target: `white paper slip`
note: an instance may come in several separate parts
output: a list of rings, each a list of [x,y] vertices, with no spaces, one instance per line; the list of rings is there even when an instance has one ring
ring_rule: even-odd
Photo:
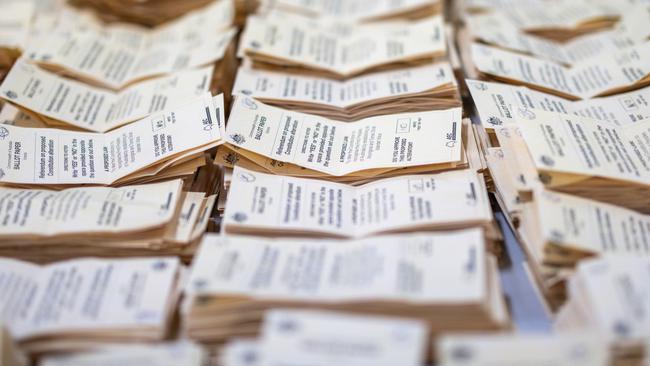
[[[185,292],[192,295],[245,296],[263,299],[312,302],[400,301],[423,304],[428,303],[452,304],[483,301],[488,296],[485,246],[482,232],[479,228],[455,232],[382,236],[353,241],[306,239],[273,239],[257,237],[206,235],[195,258]],[[359,271],[359,263],[364,263],[363,268],[376,268],[371,271]]]
[[[296,178],[260,173],[236,167],[234,172],[224,215],[224,229],[228,232],[267,232],[310,235],[327,235],[341,237],[359,237],[385,232],[424,229],[440,229],[487,225],[492,217],[487,193],[477,174],[468,170],[451,171],[438,174],[402,176],[380,180],[360,186],[354,186],[313,179]]]
[[[293,365],[309,365],[318,366],[341,365],[370,366],[419,366],[423,364],[428,330],[424,322],[403,319],[374,316],[363,316],[334,312],[281,309],[274,309],[266,313],[260,341],[262,365],[268,366]]]
[[[340,108],[348,108],[366,102],[420,93],[448,84],[456,84],[452,69],[446,61],[430,65],[407,68],[394,71],[380,72],[357,77],[344,81],[340,81],[331,79],[257,70],[245,67],[239,69],[233,92],[261,100],[288,101],[320,104]]]
[[[419,9],[427,9],[434,6],[440,2],[437,0],[402,0],[398,1],[386,0],[382,0],[369,2],[362,0],[347,0],[343,2],[335,0],[281,0],[272,2],[274,6],[284,10],[293,11],[306,15],[323,19],[332,19],[338,21],[365,21],[380,18],[385,18],[418,10]]]
[[[38,365],[43,366],[140,366],[146,365],[159,366],[204,366],[207,359],[206,351],[196,344],[184,341],[175,343],[141,344],[103,347],[94,351],[78,353],[49,356],[42,358]]]
[[[0,257],[0,277],[5,279],[0,287],[0,314],[14,336],[21,341],[37,336],[74,334],[80,331],[96,332],[147,328],[164,330],[173,302],[172,296],[180,264],[177,258],[127,259],[112,260],[84,259],[65,261],[42,266]]]
[[[482,122],[486,128],[494,128],[509,123],[517,123],[520,119],[524,121],[529,109],[575,115],[609,122],[620,126],[650,119],[650,86],[638,90],[606,97],[593,98],[577,101],[572,101],[553,95],[522,87],[506,84],[472,80],[467,79],[467,84]]]
[[[27,40],[29,33],[30,24],[34,15],[35,5],[33,1],[25,0],[14,0],[12,1],[3,1],[0,5],[0,49],[4,48],[9,49],[22,50]]]
[[[486,334],[448,335],[439,340],[437,346],[440,359],[440,366],[585,366],[604,366],[609,365],[609,353],[603,341],[589,334],[577,333],[579,334],[528,335],[508,334]]]
[[[45,121],[53,120],[54,124],[64,124],[96,132],[104,132],[145,117],[155,112],[186,103],[209,91],[213,70],[212,66],[173,74],[135,84],[119,92],[110,91],[65,78],[43,70],[20,59],[12,68],[0,87],[0,97],[25,109],[42,116]]]
[[[219,364],[223,366],[260,366],[262,363],[260,352],[260,345],[258,339],[234,339],[228,341],[223,347],[222,351],[219,357]]]
[[[248,21],[240,42],[240,51],[251,57],[255,55],[263,56],[271,60],[287,60],[293,64],[318,70],[324,70],[345,77],[351,77],[373,67],[402,61],[406,62],[421,57],[440,57],[446,53],[446,42],[443,22],[441,15],[410,22],[390,22],[379,25],[372,24],[350,25],[343,35],[332,31],[331,24],[291,20],[296,16],[274,21],[274,17],[263,18],[258,16],[251,16]]]
[[[197,152],[216,146],[221,143],[221,128],[224,120],[223,111],[223,100],[220,96],[213,100],[207,93],[191,102],[163,111],[157,112],[146,118],[103,134],[52,129],[24,128],[7,125],[0,126],[0,149],[5,152],[0,157],[0,182],[30,184],[95,184],[108,185],[128,175],[157,163],[186,153]]]
[[[447,110],[406,113],[372,117],[352,122],[342,122],[270,106],[246,97],[237,97],[233,104],[227,128],[226,141],[235,146],[276,160],[293,164],[335,176],[343,176],[351,173],[374,168],[393,168],[455,162],[461,161],[461,108],[452,108]]]
[[[40,237],[70,234],[93,234],[129,232],[162,226],[170,221],[175,214],[182,188],[182,181],[174,180],[153,184],[128,186],[119,188],[99,187],[88,187],[72,188],[59,191],[0,187],[0,238],[17,237]]]

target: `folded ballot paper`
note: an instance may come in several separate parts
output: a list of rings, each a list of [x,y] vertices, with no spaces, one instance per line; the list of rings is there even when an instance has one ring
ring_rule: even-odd
[[[591,58],[570,67],[554,62],[477,43],[471,44],[471,58],[473,65],[482,77],[488,79],[493,79],[515,84],[520,84],[569,99],[584,99],[620,93],[637,89],[650,84],[650,42],[644,42],[624,49],[595,58]]]
[[[231,1],[219,1],[208,7],[188,14],[177,20],[153,29],[122,24],[112,25],[104,25],[98,22],[96,26],[87,26],[82,32],[58,30],[40,33],[30,38],[24,57],[28,61],[55,72],[78,79],[83,82],[117,90],[138,81],[179,71],[204,66],[221,60],[236,34],[236,29],[231,27],[233,12]]]
[[[376,181],[359,186],[354,186],[314,179],[296,178],[260,173],[236,167],[231,182],[224,216],[223,227],[226,232],[233,233],[279,236],[285,235],[322,236],[355,238],[389,232],[424,230],[440,230],[473,227],[489,227],[493,217],[483,180],[479,174],[470,170],[461,170],[436,174],[399,176]]]
[[[96,133],[37,128],[25,128],[8,125],[0,125],[0,149],[8,153],[0,156],[0,183],[27,187],[44,186],[51,188],[62,188],[66,186],[83,184],[106,185],[118,185],[140,183],[186,176],[194,173],[198,167],[205,164],[204,151],[221,144],[224,119],[223,96],[212,97],[207,93],[191,102],[153,114],[143,119],[105,133]]]
[[[74,128],[98,132],[106,132],[170,107],[181,105],[199,97],[210,90],[213,66],[209,66],[187,71],[183,71],[132,85],[119,92],[115,92],[85,84],[74,80],[68,79],[42,69],[21,59],[14,66],[0,87],[0,97],[19,108],[27,114],[51,127]]]
[[[339,312],[277,308],[267,311],[264,316],[259,338],[244,340],[238,339],[227,343],[220,353],[219,361],[222,366],[253,366],[257,365],[276,366],[289,364],[321,366],[338,365],[373,366],[420,366],[425,363],[428,337],[426,324],[411,319],[379,316],[357,315]]]
[[[556,320],[556,329],[567,331],[586,331],[600,336],[608,342],[616,364],[642,364],[643,359],[647,359],[650,352],[648,348],[650,336],[650,319],[647,314],[650,313],[650,258],[633,256],[611,256],[605,258],[587,261],[580,264],[576,273],[569,282],[569,300],[559,313]]]
[[[650,120],[619,126],[610,123],[581,117],[530,109],[521,114],[517,124],[500,128],[497,132],[498,139],[505,155],[510,159],[527,182],[539,181],[548,189],[576,195],[648,213],[650,205],[646,194],[650,189]]]
[[[11,333],[19,342],[21,347],[33,355],[61,351],[78,350],[95,347],[107,342],[160,341],[167,333],[167,326],[171,318],[178,295],[177,283],[181,268],[177,259],[166,257],[145,259],[121,259],[105,260],[88,258],[59,262],[44,266],[40,266],[7,258],[0,258],[0,275],[6,282],[0,289],[0,307],[3,320]]]
[[[347,0],[343,2],[328,0],[305,1],[301,0],[268,0],[262,2],[262,7],[292,12],[306,16],[320,19],[353,22],[365,22],[395,19],[421,19],[441,12],[443,3],[439,0],[411,0],[401,1],[381,0],[369,2],[364,0]]]
[[[90,187],[70,188],[59,191],[0,187],[0,216],[5,217],[0,224],[0,256],[43,262],[86,256],[178,255],[184,256],[192,254],[207,226],[208,219],[216,198],[201,192],[182,192],[182,183],[179,179],[160,183],[127,186],[118,188],[102,187]]]
[[[223,342],[233,337],[253,336],[259,333],[265,310],[275,307],[301,307],[413,318],[426,322],[430,334],[453,330],[493,330],[509,327],[509,321],[499,285],[495,258],[486,253],[484,240],[480,228],[454,232],[382,236],[352,241],[313,239],[274,239],[250,237],[207,235],[193,263],[192,272],[185,291],[189,303],[184,326],[189,338],[203,342]]]
[[[43,366],[113,366],[117,365],[126,366],[142,366],[146,365],[159,366],[206,366],[208,359],[207,351],[198,345],[188,341],[180,341],[172,343],[117,345],[101,347],[91,351],[47,356],[42,358],[38,365]]]
[[[575,101],[570,100],[524,87],[507,84],[473,80],[465,80],[472,97],[482,124],[487,129],[491,130],[510,123],[515,123],[524,116],[528,110],[540,110],[572,115],[609,122],[619,126],[635,123],[643,120],[650,119],[650,87],[606,97],[601,97]]]
[[[459,107],[461,104],[452,68],[447,62],[440,62],[435,64],[406,68],[398,70],[373,73],[341,81],[326,78],[257,70],[244,66],[239,69],[233,89],[233,93],[252,97],[264,103],[282,108],[325,117],[329,119],[344,121],[352,121],[374,116],[407,112],[414,112]]]
[[[588,335],[584,333],[572,333],[564,334],[560,333],[551,335],[489,334],[445,335],[437,343],[437,351],[440,359],[439,366],[516,366],[531,365],[576,366],[604,366],[611,365],[608,352],[601,339],[593,335]]]
[[[358,180],[372,178],[398,170],[405,175],[413,170],[424,172],[450,169],[466,165],[466,157],[463,150],[463,131],[460,107],[445,110],[404,113],[372,117],[352,122],[342,122],[270,106],[248,97],[237,97],[233,104],[225,136],[226,144],[216,158],[227,158],[229,153],[237,153],[234,164],[240,160],[240,156],[260,169],[266,169],[271,160],[280,163],[285,175],[321,177],[331,177],[335,179]]]
[[[293,15],[285,15],[268,17],[250,16],[240,42],[240,54],[250,58],[253,68],[270,70],[289,71],[298,75],[308,75],[326,77],[336,79],[344,79],[371,72],[429,64],[446,55],[446,43],[444,23],[440,15],[413,21],[398,21],[364,24],[334,24],[330,22],[320,22]]]

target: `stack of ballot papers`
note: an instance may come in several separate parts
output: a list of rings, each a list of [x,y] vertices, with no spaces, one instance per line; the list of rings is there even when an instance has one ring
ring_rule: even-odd
[[[199,67],[221,61],[238,31],[232,26],[233,10],[231,1],[218,1],[206,8],[198,10],[174,21],[153,29],[124,24],[105,25],[99,22],[81,22],[33,35],[29,40],[23,56],[26,60],[58,74],[78,79],[83,82],[114,90],[118,90],[138,81],[179,71]]]
[[[104,347],[91,351],[67,354],[46,356],[39,361],[38,366],[113,366],[117,365],[128,366],[142,366],[146,365],[159,366],[207,366],[208,356],[206,350],[196,344],[186,341],[180,341],[173,343],[118,345]]]
[[[431,172],[467,167],[467,154],[464,148],[468,142],[463,141],[463,136],[467,136],[467,126],[463,127],[460,108],[377,116],[351,122],[342,122],[271,106],[247,97],[237,97],[234,101],[226,131],[225,144],[218,151],[217,162],[231,166],[238,164],[253,169],[293,176],[321,178],[346,182],[352,182],[400,174]]]
[[[338,365],[373,366],[422,366],[425,361],[427,334],[426,326],[422,322],[406,319],[389,317],[353,315],[339,312],[288,309],[276,308],[265,313],[259,339],[238,339],[230,342],[222,349],[219,359],[221,366],[250,366],[261,365],[276,366],[289,364],[321,366]]]
[[[34,11],[34,5],[31,1],[21,0],[8,0],[1,3],[2,10],[0,13],[0,80],[1,82],[15,61],[21,54],[27,40]]]
[[[153,113],[189,102],[210,91],[213,70],[213,66],[175,73],[134,84],[118,92],[111,91],[68,79],[42,69],[21,59],[15,64],[0,87],[0,97],[17,107],[23,112],[51,127],[88,130],[95,132],[105,132],[143,118]]]
[[[341,81],[318,77],[304,76],[253,69],[249,67],[240,67],[232,93],[251,97],[269,105],[310,114],[316,114],[333,120],[352,121],[374,116],[399,113],[444,109],[459,107],[461,103],[453,71],[447,61],[434,64],[369,74]]]
[[[615,25],[621,16],[622,11],[627,5],[622,3],[614,6],[606,1],[573,0],[569,1],[563,0],[463,0],[464,6],[469,13],[481,13],[488,12],[505,21],[511,22],[517,29],[549,39],[561,42],[566,41],[578,36],[607,29]]]
[[[522,112],[517,124],[499,128],[496,132],[501,147],[513,170],[521,176],[520,180],[528,187],[535,186],[538,182],[548,189],[575,195],[628,208],[645,213],[650,213],[650,202],[648,194],[650,190],[650,120],[619,126],[607,122],[576,116],[530,109]]]
[[[274,12],[275,16],[250,16],[241,38],[238,53],[249,58],[254,69],[289,72],[299,75],[311,75],[341,80],[367,73],[430,64],[446,56],[446,39],[444,23],[440,15],[430,17],[414,21],[395,21],[363,24],[320,21],[286,13]]]
[[[437,350],[440,361],[439,366],[501,366],[542,365],[565,366],[605,366],[610,365],[609,353],[601,340],[597,337],[580,333],[561,334],[550,335],[491,334],[445,335],[437,343]]]
[[[650,86],[635,91],[608,96],[575,101],[566,99],[520,86],[467,79],[466,82],[481,122],[487,131],[509,124],[515,124],[525,115],[527,110],[540,110],[573,115],[607,122],[620,126],[631,124],[650,118]]]
[[[230,0],[185,0],[181,1],[171,0],[67,0],[71,4],[83,8],[89,8],[93,10],[96,15],[108,22],[113,22],[117,21],[124,22],[137,23],[148,26],[156,26],[162,23],[170,21],[189,12],[199,9],[214,2],[230,2]]]
[[[571,278],[569,285],[569,300],[559,313],[556,320],[556,327],[561,330],[584,331],[599,335],[609,343],[616,364],[640,365],[643,359],[650,360],[650,352],[648,348],[650,337],[650,283],[650,258],[611,256],[606,258],[582,262],[578,267],[577,273]]]
[[[0,150],[10,153],[0,156],[0,184],[24,187],[43,187],[59,189],[72,185],[88,184],[97,185],[111,185],[138,184],[171,179],[193,175],[197,168],[206,164],[204,152],[222,143],[222,131],[224,123],[224,108],[222,95],[212,97],[207,93],[190,102],[158,112],[140,120],[105,133],[78,132],[48,128],[27,128],[8,125],[0,125]]]
[[[43,266],[0,257],[0,278],[4,279],[0,290],[0,314],[11,334],[19,341],[21,348],[33,355],[46,353],[94,348],[108,342],[112,343],[161,340],[167,335],[168,327],[179,295],[178,284],[181,268],[178,259],[169,257],[160,258],[103,260],[88,258],[59,262]]]
[[[185,292],[188,303],[184,327],[188,337],[201,342],[221,343],[233,337],[255,336],[259,332],[265,310],[276,307],[307,308],[345,311],[355,313],[406,317],[424,321],[431,335],[444,331],[463,330],[495,330],[509,327],[509,320],[499,283],[495,258],[487,254],[481,229],[470,229],[462,231],[440,233],[389,235],[351,241],[312,239],[274,239],[237,236],[206,235],[192,265],[192,271]]]
[[[180,179],[166,182],[143,185],[132,185],[119,188],[99,187],[70,188],[59,191],[0,187],[0,216],[4,218],[0,224],[0,256],[43,262],[86,256],[183,255],[192,255],[208,223],[208,218],[216,199],[214,195],[206,197],[204,192],[181,192],[182,184]]]
[[[629,91],[650,85],[650,42],[646,42],[627,47],[615,52],[609,52],[598,57],[593,57],[574,64],[570,67],[556,62],[477,43],[471,43],[471,63],[470,68],[476,69],[480,78],[499,80],[509,83],[525,85],[538,90],[570,99],[584,99]]]
[[[497,239],[492,231],[493,218],[487,193],[483,180],[478,173],[467,170],[454,171],[436,174],[398,176],[376,181],[359,186],[352,186],[320,180],[289,177],[260,173],[236,167],[228,194],[222,227],[228,233],[271,236],[298,236],[354,238],[393,232],[406,232],[420,230],[445,230],[474,227],[484,228],[491,249]]]
[[[28,361],[26,357],[23,353],[17,346],[8,331],[3,325],[2,321],[0,321],[0,365],[5,366],[28,366]]]
[[[317,0],[313,1],[297,0],[263,0],[260,11],[277,10],[292,12],[305,16],[325,20],[331,20],[351,22],[368,22],[395,19],[418,19],[425,18],[442,11],[443,1],[439,0],[407,0],[403,1],[381,0],[370,1],[364,0],[348,0],[344,1],[332,0]]]

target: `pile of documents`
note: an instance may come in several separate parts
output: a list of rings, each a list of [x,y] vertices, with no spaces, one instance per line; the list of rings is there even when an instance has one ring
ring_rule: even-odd
[[[166,336],[179,294],[178,284],[181,268],[176,258],[163,257],[147,259],[123,259],[103,260],[88,258],[59,262],[43,266],[0,257],[0,276],[3,280],[3,285],[0,289],[0,306],[5,324],[12,336],[19,341],[22,348],[33,354],[90,348],[111,342],[156,341]]]
[[[509,319],[502,296],[494,257],[487,254],[481,229],[469,229],[463,231],[376,237],[351,241],[340,241],[320,239],[272,239],[253,237],[206,235],[192,266],[192,272],[185,292],[190,302],[185,327],[189,337],[202,342],[221,343],[232,337],[251,336],[258,334],[265,310],[278,306],[311,308],[414,318],[425,322],[431,334],[456,330],[490,330],[503,329],[509,327]]]

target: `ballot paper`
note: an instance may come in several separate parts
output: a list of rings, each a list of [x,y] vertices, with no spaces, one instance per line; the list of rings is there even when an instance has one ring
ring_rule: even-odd
[[[174,217],[181,193],[182,181],[175,180],[153,184],[128,186],[119,188],[101,187],[88,187],[72,188],[59,191],[0,187],[0,229],[0,238],[21,237],[34,237],[80,234],[113,234],[126,233],[161,226],[167,223]]]
[[[13,335],[23,343],[35,337],[54,336],[84,338],[83,334],[98,335],[114,332],[126,339],[137,335],[138,330],[148,330],[153,339],[161,339],[173,305],[172,296],[180,263],[176,258],[162,258],[109,260],[91,259],[81,259],[54,263],[42,266],[0,257],[0,278],[6,279],[0,290],[0,311],[3,320]],[[129,330],[135,331],[133,335],[129,335]]]
[[[466,80],[477,110],[483,124],[488,129],[494,128],[510,123],[517,123],[531,109],[567,114],[572,114],[583,117],[605,121],[621,126],[644,120],[650,119],[650,86],[635,91],[604,97],[573,101],[527,88],[499,83],[471,80]]]
[[[240,67],[232,93],[249,96],[266,103],[307,113],[318,114],[342,120],[354,120],[376,115],[410,111],[414,109],[421,110],[429,110],[447,108],[460,105],[456,91],[457,87],[453,72],[448,62],[441,62],[435,64],[369,74],[342,81],[332,79],[258,70],[247,67]]]
[[[87,22],[82,23],[87,28],[82,32],[67,29],[43,33],[32,37],[24,54],[25,59],[57,72],[72,76],[86,82],[113,89],[120,89],[136,81],[173,72],[207,65],[221,59],[236,33],[236,29],[229,28],[230,22],[221,19],[232,19],[232,5],[227,1],[218,1],[212,6],[190,14],[176,21],[154,29],[120,25],[109,27],[99,26],[88,26]]]
[[[439,366],[520,366],[524,365],[573,366],[604,366],[609,365],[609,353],[604,342],[597,337],[582,333],[574,334],[530,335],[508,334],[486,334],[446,335],[437,342],[437,347],[440,358]]]
[[[29,34],[30,25],[34,14],[35,6],[34,1],[22,0],[10,0],[0,3],[0,49],[15,50],[22,50]]]
[[[53,126],[75,127],[96,132],[105,132],[147,116],[155,112],[185,103],[194,99],[209,91],[213,70],[212,66],[173,74],[135,84],[119,92],[110,91],[65,78],[43,70],[21,59],[15,64],[0,87],[0,96],[5,100],[18,106]]]
[[[601,336],[622,348],[632,348],[636,346],[644,346],[644,341],[650,337],[650,319],[647,315],[650,311],[650,283],[647,279],[650,274],[650,258],[645,258],[622,256],[611,256],[600,259],[585,261],[580,264],[576,273],[569,282],[569,300],[565,306],[560,312],[556,323],[557,328],[563,330],[581,330],[588,331]]]
[[[441,15],[410,22],[393,22],[374,24],[348,25],[345,30],[332,31],[330,23],[307,22],[295,16],[287,18],[250,16],[240,42],[240,51],[252,59],[254,67],[291,66],[306,70],[313,70],[335,78],[348,78],[389,65],[403,67],[412,63],[418,64],[434,62],[434,58],[446,55],[446,42],[443,21]]]
[[[507,82],[520,83],[568,98],[575,99],[583,99],[631,90],[647,85],[650,81],[650,43],[646,42],[635,46],[630,46],[619,52],[579,63],[570,68],[557,63],[476,43],[471,44],[472,59],[475,66],[481,73]]]
[[[248,97],[237,97],[233,103],[225,138],[230,145],[283,162],[290,163],[334,176],[342,176],[355,172],[376,168],[392,168],[457,162],[461,161],[461,108],[455,108],[439,111],[415,112],[373,117],[349,123],[331,120],[320,117],[269,106]]]
[[[108,185],[148,167],[211,148],[221,143],[221,134],[220,130],[223,126],[223,101],[221,97],[212,98],[207,93],[191,102],[156,113],[146,118],[103,134],[52,129],[26,128],[4,125],[0,126],[0,149],[5,152],[0,156],[0,182],[34,185],[53,184],[95,184]]]
[[[287,364],[320,366],[339,365],[372,366],[419,366],[425,363],[426,342],[428,338],[426,325],[422,322],[406,319],[372,316],[362,316],[343,313],[307,310],[274,309],[266,312],[259,342],[261,360],[261,364],[269,366],[278,366]]]
[[[343,2],[335,0],[318,0],[314,1],[306,0],[281,0],[277,1],[269,1],[272,6],[288,11],[293,11],[307,16],[316,17],[320,19],[330,19],[338,21],[364,21],[403,17],[409,17],[409,18],[428,15],[439,9],[440,5],[440,0],[402,0],[398,1],[386,0],[382,0],[369,2],[362,0],[347,0]]]
[[[103,347],[94,351],[50,356],[44,357],[37,365],[42,366],[113,366],[117,365],[126,366],[142,366],[146,365],[159,366],[205,366],[207,359],[207,352],[198,345],[187,341],[180,341],[175,343],[141,344]]]
[[[492,218],[487,192],[477,173],[470,170],[451,171],[437,174],[400,176],[376,181],[359,186],[352,186],[320,180],[288,177],[256,172],[237,167],[234,171],[224,216],[223,226],[227,232],[281,234],[326,235],[340,237],[360,237],[377,233],[424,229],[440,229],[488,225]]]

